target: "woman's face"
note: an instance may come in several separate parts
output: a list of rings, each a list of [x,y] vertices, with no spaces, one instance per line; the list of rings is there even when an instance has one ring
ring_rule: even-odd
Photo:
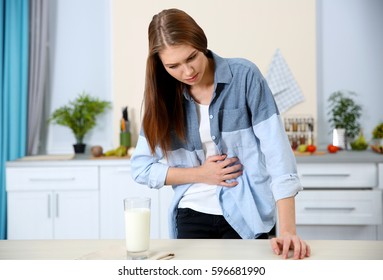
[[[159,51],[159,56],[167,72],[173,77],[179,81],[188,85],[194,86],[200,83],[203,78],[208,65],[208,60],[206,56],[201,52],[194,48],[188,45],[179,45],[175,46],[169,46],[160,52]]]

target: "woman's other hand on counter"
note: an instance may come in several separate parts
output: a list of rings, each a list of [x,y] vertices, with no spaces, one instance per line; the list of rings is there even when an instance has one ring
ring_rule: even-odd
[[[272,249],[276,255],[282,255],[283,258],[286,259],[288,258],[288,254],[290,249],[293,250],[293,258],[296,259],[304,259],[305,257],[309,257],[311,253],[311,249],[309,245],[297,235],[287,234],[286,234],[279,237],[272,238],[270,241]]]

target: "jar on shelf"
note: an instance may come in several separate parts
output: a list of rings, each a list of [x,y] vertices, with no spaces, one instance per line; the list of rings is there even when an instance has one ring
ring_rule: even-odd
[[[284,121],[285,131],[288,132],[291,130],[290,119],[286,118]]]
[[[298,146],[298,139],[296,135],[293,135],[292,137],[292,141],[291,146],[293,150],[296,150]]]
[[[301,145],[305,145],[306,143],[306,138],[305,134],[301,134],[299,138],[299,144]]]
[[[295,117],[295,119],[293,119],[292,124],[292,130],[293,132],[297,132],[298,130],[298,121]]]

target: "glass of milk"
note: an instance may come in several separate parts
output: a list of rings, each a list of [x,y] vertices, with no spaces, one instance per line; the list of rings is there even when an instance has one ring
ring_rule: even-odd
[[[150,237],[150,213],[151,199],[147,197],[130,197],[124,199],[125,228],[126,240],[126,247],[127,251],[128,259],[136,260],[147,259],[147,250],[149,249]]]

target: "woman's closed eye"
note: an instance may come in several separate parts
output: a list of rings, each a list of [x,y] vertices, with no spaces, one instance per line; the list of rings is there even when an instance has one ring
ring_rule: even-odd
[[[193,56],[188,57],[187,62],[191,62],[195,59],[197,55],[195,54],[191,55]],[[170,69],[176,69],[178,66],[178,64],[173,64],[175,65],[168,65],[166,66]]]
[[[196,57],[198,55],[195,54],[191,56],[186,60],[189,62],[193,61]]]

